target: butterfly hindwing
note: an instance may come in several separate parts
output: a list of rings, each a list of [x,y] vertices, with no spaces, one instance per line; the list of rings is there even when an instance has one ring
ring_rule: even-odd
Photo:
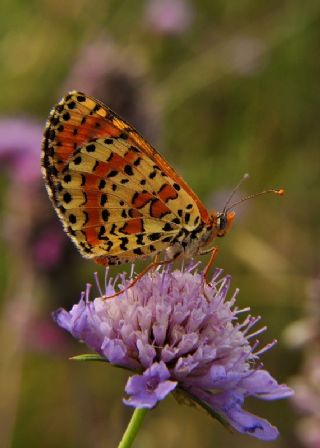
[[[105,106],[91,98],[79,93],[75,92],[66,96],[52,111],[48,123],[43,144],[42,164],[49,194],[66,230],[84,256],[106,264],[113,264],[157,254],[167,248],[183,228],[192,230],[203,220],[202,205],[193,192],[185,184],[157,152],[131,127]]]

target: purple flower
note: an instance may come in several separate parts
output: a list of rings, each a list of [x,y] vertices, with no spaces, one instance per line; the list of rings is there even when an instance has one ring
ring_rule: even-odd
[[[63,248],[65,240],[63,233],[60,228],[56,228],[52,225],[48,225],[48,227],[39,232],[35,241],[33,245],[33,253],[34,259],[38,267],[49,270],[54,267],[58,265],[62,258],[63,254]]]
[[[6,171],[13,179],[20,183],[24,183],[28,184],[35,183],[39,183],[41,178],[39,166],[39,149],[41,145],[43,131],[42,126],[33,119],[25,118],[2,118],[0,121],[0,158],[1,168],[10,168]]]
[[[155,144],[159,137],[159,125],[160,121],[158,104],[153,97],[153,90],[144,66],[139,58],[129,55],[127,51],[117,45],[111,37],[106,34],[100,34],[81,48],[73,66],[63,86],[62,92],[77,89],[98,98],[135,126],[147,138]]]
[[[320,445],[320,357],[317,343],[310,348],[310,342],[308,346],[309,351],[305,360],[302,372],[292,379],[292,383],[295,388],[296,393],[293,402],[301,416],[295,428],[296,433],[304,446],[310,448],[318,448]]]
[[[191,25],[193,18],[193,12],[190,4],[183,0],[151,0],[147,3],[145,15],[147,22],[154,33],[166,35],[177,35],[186,31]]]
[[[303,446],[310,448],[320,448],[320,355],[319,351],[320,329],[320,315],[319,311],[320,299],[320,275],[310,280],[307,286],[307,316],[293,323],[285,329],[285,337],[287,344],[293,348],[304,348],[304,360],[299,374],[292,378],[291,382],[295,389],[295,395],[293,398],[293,404],[301,416],[295,426],[295,430]]]
[[[284,398],[293,394],[286,385],[279,385],[259,364],[259,355],[271,347],[272,343],[258,351],[258,340],[252,346],[249,341],[266,328],[251,333],[252,327],[260,320],[249,315],[241,323],[238,319],[241,313],[248,310],[240,310],[234,307],[237,292],[228,300],[231,276],[221,277],[221,270],[216,270],[210,285],[206,284],[202,273],[193,272],[194,266],[180,271],[172,271],[170,266],[145,275],[134,285],[114,299],[104,300],[103,295],[89,302],[90,286],[70,312],[60,309],[54,313],[54,318],[59,325],[81,340],[111,363],[138,372],[129,379],[126,388],[128,399],[124,400],[125,404],[139,408],[149,408],[154,406],[170,392],[187,395],[214,415],[243,433],[265,440],[274,440],[279,432],[265,420],[243,410],[242,406],[246,397],[251,396],[266,400]],[[113,295],[117,281],[109,279],[106,283],[105,296]],[[129,282],[123,274],[119,286],[121,290]]]

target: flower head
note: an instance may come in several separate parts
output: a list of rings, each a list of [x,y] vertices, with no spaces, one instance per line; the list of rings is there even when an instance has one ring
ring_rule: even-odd
[[[258,363],[259,355],[269,347],[257,351],[257,342],[251,346],[249,340],[265,329],[250,334],[252,327],[260,319],[247,316],[242,323],[237,319],[242,311],[234,307],[237,291],[229,300],[230,276],[221,277],[221,271],[217,269],[209,286],[202,275],[194,271],[192,267],[179,271],[170,266],[145,275],[134,285],[114,299],[106,300],[101,296],[89,302],[89,286],[79,302],[70,312],[60,309],[53,314],[56,322],[77,338],[81,340],[111,363],[134,371],[138,373],[129,379],[126,388],[128,399],[124,400],[125,404],[137,407],[151,408],[173,390],[183,392],[242,433],[266,440],[277,438],[278,431],[265,420],[243,410],[242,406],[246,397],[251,396],[267,400],[289,397],[293,392],[287,386],[278,384],[267,371],[261,369]],[[106,296],[113,295],[117,281],[106,281]],[[128,282],[123,274],[119,287],[123,288]]]

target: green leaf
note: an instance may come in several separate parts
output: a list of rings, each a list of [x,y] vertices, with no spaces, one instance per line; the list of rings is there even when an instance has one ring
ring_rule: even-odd
[[[70,358],[69,359],[73,361],[95,361],[104,362],[108,362],[105,358],[100,355],[96,354],[80,354],[82,355],[77,355]]]

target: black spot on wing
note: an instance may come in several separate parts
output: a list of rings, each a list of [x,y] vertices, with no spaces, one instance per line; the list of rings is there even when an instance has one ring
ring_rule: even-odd
[[[124,250],[122,251],[126,251],[128,250],[127,245],[129,241],[127,237],[121,237],[119,238],[121,242],[120,247],[120,249]]]

